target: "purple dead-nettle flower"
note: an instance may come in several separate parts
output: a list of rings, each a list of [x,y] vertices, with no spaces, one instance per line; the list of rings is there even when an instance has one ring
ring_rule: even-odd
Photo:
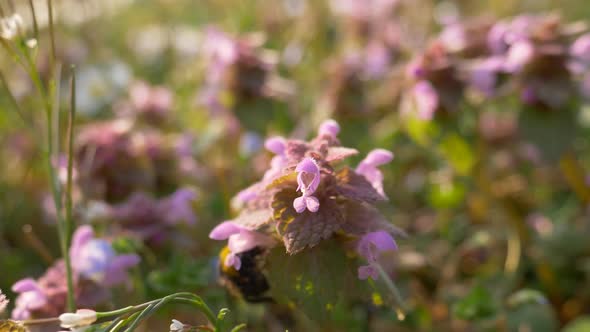
[[[151,86],[144,82],[136,82],[131,87],[129,91],[129,95],[132,108],[131,113],[144,118],[150,122],[158,123],[166,120],[172,107],[173,99],[172,92],[163,86]]]
[[[381,195],[385,197],[385,194],[383,188],[383,176],[382,172],[377,168],[392,161],[394,156],[391,152],[384,149],[375,149],[369,153],[365,159],[358,165],[356,169],[356,173],[364,176],[371,184],[376,191]]]
[[[493,58],[498,57],[505,60],[501,72],[509,74],[509,86],[515,86],[524,102],[551,109],[559,109],[566,105],[572,96],[573,88],[572,74],[582,74],[589,61],[588,50],[590,46],[590,37],[579,37],[573,44],[571,40],[582,31],[574,26],[564,26],[557,15],[537,14],[539,15],[522,15],[496,23],[490,30],[488,34],[488,45]],[[484,87],[490,83],[492,76],[480,71],[477,78]]]
[[[230,252],[226,257],[224,264],[227,266],[232,266],[237,270],[239,270],[241,266],[241,261],[237,254],[251,250],[258,246],[267,247],[274,245],[275,241],[272,237],[249,229],[244,226],[228,221],[222,223],[214,228],[209,235],[210,238],[216,240],[228,240],[228,247]]]
[[[15,307],[12,313],[12,318],[19,320],[33,318],[40,318],[53,317],[57,316],[65,311],[67,294],[66,275],[65,265],[62,259],[53,264],[39,279],[26,278],[15,283],[12,288],[14,292],[19,294],[15,301]],[[85,307],[93,307],[109,300],[110,296],[109,290],[102,284],[98,284],[92,280],[88,279],[74,271],[73,275],[75,292],[76,303]]]
[[[387,72],[391,63],[391,51],[385,43],[379,40],[375,39],[368,43],[364,50],[364,62],[363,75],[370,79],[377,79],[383,77]]]
[[[239,193],[233,201],[240,200],[240,204],[235,204],[237,215],[234,219],[222,223],[211,232],[210,237],[217,240],[228,239],[229,255],[222,256],[224,264],[236,267],[240,266],[241,253],[255,249],[266,252],[269,247],[281,242],[288,254],[296,254],[306,249],[314,247],[324,240],[337,238],[345,248],[349,243],[345,239],[360,238],[367,233],[381,231],[392,234],[400,232],[379,211],[374,205],[378,202],[387,200],[382,188],[383,176],[378,167],[390,161],[393,156],[390,152],[380,149],[371,152],[359,166],[356,171],[345,165],[342,161],[358,153],[356,149],[342,147],[337,137],[341,127],[332,119],[321,123],[316,137],[308,141],[293,139],[270,139],[265,146],[283,159],[280,164],[272,165],[273,172]],[[343,237],[334,237],[335,234],[347,235]]]
[[[0,314],[2,314],[6,309],[10,301],[7,298],[5,294],[3,294],[1,288],[0,291]]]
[[[311,158],[306,158],[298,164],[296,168],[298,185],[297,190],[302,192],[302,196],[297,198],[293,201],[293,205],[297,213],[301,213],[307,209],[311,212],[317,212],[320,204],[318,199],[312,195],[317,189],[320,183],[320,170],[316,162]]]
[[[162,215],[165,222],[171,225],[175,225],[181,222],[191,225],[196,224],[196,216],[192,207],[192,202],[196,200],[197,196],[197,192],[191,188],[181,188],[168,197],[162,199],[159,203]]]
[[[378,271],[374,265],[376,264],[380,253],[386,251],[390,251],[397,250],[397,245],[392,237],[388,232],[382,231],[366,233],[358,242],[357,247],[357,253],[366,260],[369,264],[358,268],[358,277],[363,280],[368,278],[377,279],[378,277]]]
[[[78,228],[73,236],[72,245],[70,249],[70,255],[74,272],[85,278],[108,287],[122,283],[127,280],[127,270],[139,263],[140,257],[134,254],[128,254],[118,255],[107,240],[94,237],[94,232],[90,226],[86,225]]]
[[[94,237],[94,232],[90,226],[81,226],[74,233],[70,250],[76,301],[80,306],[93,307],[108,300],[110,296],[108,288],[122,284],[129,280],[127,273],[128,269],[138,264],[140,258],[134,254],[128,254],[120,255],[116,254],[111,245],[105,240]],[[12,286],[12,290],[19,294],[15,301],[15,308],[12,313],[12,317],[19,320],[33,318],[54,317],[65,311],[67,292],[65,264],[62,259],[53,264],[39,279],[26,278],[17,282]]]
[[[510,73],[514,73],[522,71],[525,66],[531,62],[534,57],[535,53],[534,46],[531,42],[524,40],[523,41],[519,41],[513,44],[508,50],[505,65],[505,70]]]
[[[440,112],[451,113],[455,111],[463,97],[463,91],[465,84],[460,78],[458,65],[454,58],[440,41],[435,41],[429,45],[425,51],[408,64],[406,71],[406,75],[414,83],[407,93],[408,98],[414,102],[407,105],[414,105],[419,116],[423,119],[428,120],[432,119]],[[408,112],[412,109],[404,109],[403,112]]]
[[[331,119],[324,121],[320,126],[318,133],[319,136],[323,136],[325,135],[329,136],[333,138],[337,138],[336,137],[340,131],[340,127],[338,123],[335,121]]]
[[[12,313],[12,318],[15,319],[22,320],[31,318],[31,312],[42,308],[46,306],[48,302],[48,298],[44,293],[35,280],[31,278],[26,278],[15,283],[12,287],[12,291],[21,294],[16,298],[15,307]]]
[[[491,57],[479,60],[476,60],[469,64],[467,69],[469,78],[468,77],[469,82],[473,88],[487,96],[491,96],[495,93],[499,75],[504,70],[504,58],[500,56],[491,56]]]
[[[437,92],[429,81],[423,80],[418,82],[414,85],[413,92],[416,104],[419,117],[424,120],[431,120],[434,116],[435,112],[439,106],[439,98]]]
[[[196,224],[196,216],[194,213],[192,205],[197,196],[196,191],[190,188],[182,188],[168,196],[158,199],[152,197],[144,193],[139,192],[135,193],[124,202],[110,207],[109,219],[119,227],[151,245],[158,245],[164,243],[174,232],[175,227],[181,223],[186,224],[190,226]]]
[[[570,49],[570,53],[572,57],[586,65],[590,65],[590,32],[581,36],[571,45]]]
[[[278,136],[267,139],[264,144],[265,148],[276,155],[271,159],[270,168],[265,172],[264,177],[265,179],[269,179],[274,177],[280,174],[285,166],[287,161],[285,154],[286,146],[286,140],[282,137]]]

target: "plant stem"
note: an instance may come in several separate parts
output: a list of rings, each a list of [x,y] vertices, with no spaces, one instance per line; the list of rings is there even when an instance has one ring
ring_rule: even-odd
[[[405,319],[405,313],[407,310],[403,299],[399,291],[392,280],[379,263],[374,263],[374,265],[377,269],[379,273],[385,284],[390,291],[394,298],[397,303],[398,307],[396,308],[396,312],[399,320]]]
[[[35,38],[36,39],[38,40],[39,36],[38,21],[37,23],[36,13],[33,2],[33,0],[29,0],[29,5],[31,10],[31,14],[33,23],[33,30]]]
[[[68,141],[67,160],[67,172],[66,195],[66,226],[67,242],[70,243],[74,224],[72,215],[73,205],[72,193],[73,171],[73,158],[74,152],[73,147],[74,139],[73,135],[74,131],[76,111],[76,85],[75,81],[76,77],[74,68],[72,66],[71,70],[70,93],[70,110],[68,118],[68,128],[67,137]]]

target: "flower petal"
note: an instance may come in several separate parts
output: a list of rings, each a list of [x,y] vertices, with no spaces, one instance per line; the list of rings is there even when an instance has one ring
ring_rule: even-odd
[[[232,235],[238,233],[244,228],[232,222],[227,221],[218,225],[210,232],[209,237],[214,240],[224,240],[228,239]]]
[[[15,283],[11,288],[13,292],[17,293],[21,293],[25,292],[38,290],[38,286],[35,280],[31,278],[25,278]]]
[[[85,245],[94,237],[94,232],[91,226],[87,225],[84,225],[77,228],[73,235],[72,239],[72,243],[70,249],[70,256],[73,256]]]
[[[335,120],[330,119],[325,121],[320,125],[319,130],[319,136],[323,136],[325,135],[333,137],[337,136],[340,130],[340,126],[339,125]]]
[[[286,141],[283,137],[277,136],[278,137],[273,137],[266,140],[264,144],[265,148],[270,151],[278,155],[282,155],[285,151],[286,147]]]
[[[320,204],[318,199],[316,197],[312,196],[307,196],[309,197],[306,197],[305,201],[307,209],[312,212],[317,212],[319,208]]]
[[[293,204],[293,206],[297,213],[302,213],[306,208],[306,198],[305,196],[301,196],[294,199]]]
[[[358,269],[358,278],[362,280],[365,280],[370,277],[375,281],[378,277],[378,273],[375,267],[374,267],[370,265],[365,265],[367,266],[360,266]]]

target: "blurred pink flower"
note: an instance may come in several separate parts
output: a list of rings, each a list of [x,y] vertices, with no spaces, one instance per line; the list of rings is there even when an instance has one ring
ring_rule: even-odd
[[[78,228],[73,235],[72,244],[70,251],[70,255],[74,272],[80,275],[84,278],[91,280],[99,284],[103,284],[108,287],[122,283],[128,279],[126,271],[130,268],[138,264],[140,260],[139,256],[133,254],[117,255],[110,243],[103,239],[95,238],[92,228],[88,224]]]
[[[438,94],[434,88],[431,83],[425,80],[421,80],[414,85],[413,92],[414,96],[417,107],[418,114],[422,119],[426,120],[430,120],[433,118],[436,111],[439,106],[439,99]]]
[[[239,270],[241,266],[241,261],[237,254],[250,250],[258,246],[268,247],[274,245],[274,240],[269,236],[262,234],[230,221],[226,221],[218,225],[210,232],[209,237],[215,240],[228,240],[228,247],[230,252],[226,257],[224,264],[227,266],[232,266],[237,270]]]
[[[297,213],[301,213],[307,209],[312,212],[317,212],[320,204],[317,198],[311,195],[317,190],[320,183],[320,170],[316,162],[310,158],[304,158],[297,166],[295,170],[298,174],[297,179],[298,186],[296,191],[302,191],[302,196],[295,199],[293,205]]]
[[[356,173],[364,176],[378,193],[385,197],[385,194],[383,188],[383,176],[382,172],[377,168],[392,161],[394,156],[391,152],[384,149],[375,149],[368,154],[359,164],[356,169]]]
[[[366,279],[369,277],[376,280],[378,276],[378,271],[373,265],[376,263],[380,253],[384,251],[388,251],[397,250],[397,245],[391,235],[384,231],[377,231],[375,232],[367,233],[358,241],[357,248],[357,253],[369,263],[368,265],[359,267],[358,274],[359,279]]]

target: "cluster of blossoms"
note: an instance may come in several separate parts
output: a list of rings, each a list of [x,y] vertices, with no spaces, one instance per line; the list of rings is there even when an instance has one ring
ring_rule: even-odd
[[[456,110],[463,97],[463,92],[468,87],[487,97],[492,97],[515,93],[526,103],[548,109],[560,109],[567,105],[576,92],[575,84],[581,85],[582,96],[588,91],[588,73],[589,36],[585,35],[580,36],[586,29],[585,25],[577,23],[567,25],[562,23],[557,15],[523,15],[496,22],[484,18],[464,21],[449,21],[438,37],[429,45],[424,53],[417,56],[408,66],[407,73],[413,83],[411,91],[418,113],[422,118],[430,119],[437,113]]]
[[[213,115],[222,117],[229,122],[228,126],[235,131],[239,126],[239,122],[230,111],[231,107],[224,96],[229,93],[239,100],[245,100],[255,97],[264,97],[282,99],[291,95],[293,88],[291,83],[279,77],[276,71],[277,55],[270,50],[261,48],[265,38],[259,34],[254,34],[242,37],[233,37],[213,27],[206,29],[202,47],[202,52],[206,67],[204,86],[200,94],[199,100]]]
[[[136,192],[123,202],[111,205],[95,202],[89,206],[87,221],[98,222],[111,222],[117,233],[125,233],[140,240],[149,245],[156,245],[161,244],[174,235],[174,230],[178,224],[195,225],[197,219],[192,204],[197,196],[196,191],[191,188],[182,188],[169,195],[161,198],[155,198],[146,193]]]
[[[367,89],[367,83],[383,80],[391,73],[394,61],[400,52],[400,28],[398,20],[391,19],[391,14],[396,10],[398,0],[370,1],[345,0],[347,1],[330,1],[330,7],[334,15],[341,19],[344,30],[343,38],[349,47],[344,48],[343,52],[330,60],[327,67],[330,78],[329,83],[320,101],[319,109],[325,110],[327,114],[343,114],[352,115],[371,111],[376,108],[383,98],[372,98],[366,95],[372,90]],[[385,95],[390,96],[392,91],[387,91]]]
[[[195,225],[196,219],[192,205],[196,197],[196,190],[184,185],[187,181],[196,180],[198,166],[192,152],[193,138],[187,135],[170,134],[166,131],[173,104],[172,93],[163,86],[151,86],[143,82],[137,82],[130,87],[128,100],[121,101],[115,108],[118,118],[110,121],[91,123],[81,128],[76,138],[74,179],[76,186],[76,203],[85,204],[86,209],[79,209],[83,218],[89,223],[109,221],[116,230],[134,236],[151,245],[161,243],[171,235],[174,228],[180,223]]]
[[[132,122],[121,118],[109,122],[89,124],[81,130],[76,140],[77,147],[75,156],[78,176],[77,182],[85,198],[115,202],[121,201],[136,191],[160,192],[175,187],[179,183],[182,176],[195,177],[197,166],[190,151],[186,151],[186,137],[170,137],[157,130],[151,129],[137,129]]]
[[[109,288],[123,284],[128,281],[127,271],[139,263],[140,258],[134,254],[117,254],[111,245],[107,240],[95,237],[93,230],[90,226],[80,226],[74,234],[69,254],[72,264],[74,287],[74,292],[77,304],[84,307],[91,307],[108,302],[110,295]],[[53,264],[39,279],[26,278],[17,282],[12,286],[12,290],[19,294],[15,301],[15,307],[12,313],[12,318],[18,320],[56,316],[65,311],[67,291],[65,264],[62,259]]]
[[[356,241],[358,255],[368,261],[369,265],[359,268],[358,278],[378,277],[373,266],[376,262],[379,252],[397,248],[392,235],[398,231],[378,210],[373,204],[387,199],[383,191],[383,175],[378,167],[391,161],[393,157],[391,152],[381,149],[373,150],[354,170],[346,166],[337,167],[345,159],[357,154],[357,150],[340,146],[337,136],[340,129],[336,121],[328,120],[321,125],[317,136],[309,142],[279,137],[268,139],[265,145],[268,150],[276,154],[262,180],[239,192],[232,203],[242,211],[236,218],[222,223],[212,230],[210,237],[216,240],[228,240],[229,253],[223,263],[237,270],[241,267],[240,255],[254,249],[264,250],[282,244],[288,254],[295,254],[317,245],[322,241],[335,237],[343,239],[347,246]]]
[[[170,90],[163,86],[152,86],[142,81],[138,81],[131,85],[129,89],[129,100],[121,103],[116,111],[120,116],[127,117],[134,117],[153,125],[160,126],[170,119],[171,112],[173,104],[173,95]]]

